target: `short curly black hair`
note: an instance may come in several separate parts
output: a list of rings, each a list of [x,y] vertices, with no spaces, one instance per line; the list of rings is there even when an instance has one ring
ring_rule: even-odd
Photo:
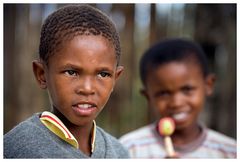
[[[208,65],[208,61],[205,53],[201,47],[196,43],[190,40],[185,39],[181,38],[173,38],[171,39],[167,39],[163,41],[161,41],[157,43],[151,47],[145,52],[141,58],[140,63],[140,77],[143,84],[144,85],[146,85],[146,81],[148,76],[148,72],[164,64],[175,61],[180,62],[187,62],[191,61],[195,63],[200,67],[202,71],[203,77],[205,77],[210,73]]]
[[[117,64],[119,64],[120,56],[121,52],[119,35],[116,29],[116,27],[112,20],[104,13],[97,9],[89,5],[69,5],[59,9],[48,16],[42,26],[41,33],[39,49],[39,56],[41,60],[48,64],[48,60],[50,56],[51,56],[62,48],[63,42],[68,41],[79,35],[100,35],[104,37],[112,43],[115,49]]]

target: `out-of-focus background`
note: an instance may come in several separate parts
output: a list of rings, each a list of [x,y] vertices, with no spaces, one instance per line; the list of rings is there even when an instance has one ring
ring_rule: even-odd
[[[97,119],[97,124],[108,132],[118,137],[130,131],[150,123],[155,120],[154,116],[147,104],[145,98],[138,93],[142,86],[139,76],[138,66],[140,57],[147,48],[158,41],[166,38],[179,37],[188,38],[197,42],[203,47],[209,59],[211,69],[217,76],[217,80],[214,94],[209,100],[200,118],[209,127],[236,139],[236,30],[236,4],[167,4],[90,4],[105,12],[115,21],[121,37],[122,52],[121,63],[126,68],[118,83],[109,101],[104,109]],[[38,87],[33,75],[32,68],[32,60],[38,57],[38,49],[41,25],[46,17],[54,11],[66,4],[4,4],[4,108],[4,134],[15,126],[15,125],[29,117],[34,113],[50,109],[47,93]]]

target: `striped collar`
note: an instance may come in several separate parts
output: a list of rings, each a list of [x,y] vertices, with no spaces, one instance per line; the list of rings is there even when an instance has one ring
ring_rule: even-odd
[[[79,145],[76,139],[75,138],[67,128],[57,116],[50,112],[46,111],[45,111],[41,114],[40,119],[40,121],[51,131],[56,135],[65,141],[70,144],[74,147],[78,149],[79,149]],[[93,121],[93,128],[92,132],[91,147],[91,153],[93,153],[95,146],[95,142],[96,128],[96,124],[94,120]]]

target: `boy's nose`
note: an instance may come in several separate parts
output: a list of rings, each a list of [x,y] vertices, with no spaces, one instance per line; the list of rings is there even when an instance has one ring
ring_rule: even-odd
[[[82,80],[78,82],[78,85],[76,89],[76,93],[80,95],[91,95],[95,93],[94,87],[94,83],[93,79],[89,77],[87,77],[79,79]]]
[[[184,101],[183,95],[182,95],[179,93],[175,94],[173,94],[173,97],[172,95],[170,102],[171,108],[175,108],[180,107],[183,105]]]

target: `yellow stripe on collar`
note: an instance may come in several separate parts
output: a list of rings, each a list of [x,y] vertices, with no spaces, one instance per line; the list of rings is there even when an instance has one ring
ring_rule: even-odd
[[[40,120],[46,127],[56,135],[65,141],[73,146],[78,149],[79,147],[77,140],[75,138],[62,122],[57,116],[50,112],[46,111],[44,111],[41,115]],[[92,138],[91,141],[91,152],[93,152],[95,147],[95,142],[96,128],[96,124],[94,120],[93,122]]]

